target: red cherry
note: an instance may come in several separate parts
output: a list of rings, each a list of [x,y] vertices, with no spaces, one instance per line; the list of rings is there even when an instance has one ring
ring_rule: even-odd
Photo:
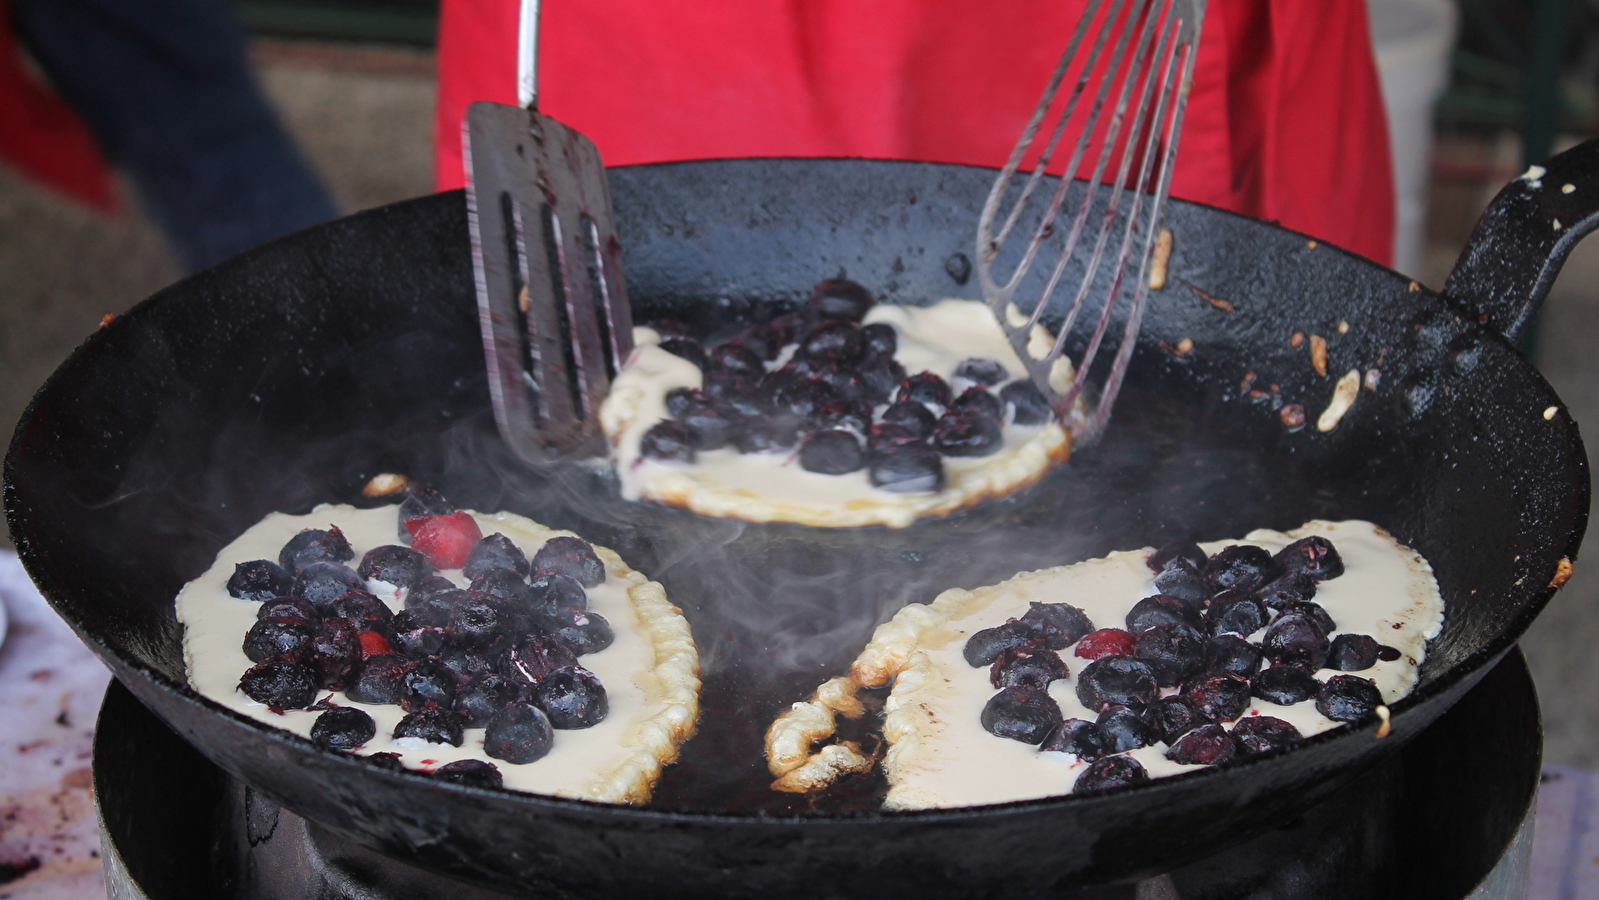
[[[373,631],[362,631],[358,634],[363,659],[378,655],[392,654],[393,652],[386,638],[380,633]]]
[[[458,511],[447,515],[422,516],[405,519],[405,525],[412,538],[412,547],[425,555],[433,566],[439,569],[459,569],[464,567],[473,548],[482,538],[481,531],[473,518],[465,512]]]
[[[1095,660],[1108,655],[1133,655],[1136,640],[1132,634],[1122,629],[1107,628],[1095,631],[1082,638],[1075,647],[1074,655],[1083,659]]]

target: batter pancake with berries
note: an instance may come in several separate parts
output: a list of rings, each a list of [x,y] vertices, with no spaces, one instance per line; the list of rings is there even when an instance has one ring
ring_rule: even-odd
[[[891,686],[882,727],[888,808],[952,807],[1004,802],[1133,784],[1284,747],[1342,724],[1384,720],[1389,705],[1412,690],[1428,641],[1442,629],[1443,603],[1428,562],[1370,523],[1313,521],[1291,532],[1254,531],[1241,541],[1171,544],[1158,551],[1126,551],[1074,565],[1025,573],[992,587],[946,591],[930,604],[906,606],[878,630],[850,670],[775,722],[767,736],[768,762],[780,790],[811,791],[871,764],[832,738],[835,715],[860,715],[857,690]]]
[[[1027,486],[1070,455],[1071,438],[1034,385],[986,305],[975,301],[945,300],[926,307],[877,305],[866,288],[847,280],[822,281],[803,310],[746,329],[708,348],[673,321],[635,330],[635,353],[614,383],[601,412],[624,496],[682,507],[710,516],[833,527],[877,525],[903,528],[923,517],[946,514]],[[1063,391],[1073,374],[1064,358],[1052,373],[1052,385]],[[1052,338],[1039,326],[1029,352],[1046,353]]]
[[[698,657],[688,625],[658,584],[629,568],[614,552],[512,514],[457,511],[432,492],[416,491],[400,506],[368,510],[324,504],[303,517],[272,513],[222,550],[210,570],[183,588],[176,600],[190,685],[224,706],[327,747],[369,758],[378,765],[422,770],[445,780],[607,802],[646,802],[663,767],[676,759],[678,746],[694,732],[698,710]]]

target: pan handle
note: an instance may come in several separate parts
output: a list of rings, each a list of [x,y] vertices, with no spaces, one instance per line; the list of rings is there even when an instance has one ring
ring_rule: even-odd
[[[1599,225],[1599,140],[1595,138],[1549,159],[1541,166],[1533,166],[1500,191],[1484,213],[1445,284],[1444,294],[1479,314],[1481,319],[1514,343],[1520,343],[1573,247]]]

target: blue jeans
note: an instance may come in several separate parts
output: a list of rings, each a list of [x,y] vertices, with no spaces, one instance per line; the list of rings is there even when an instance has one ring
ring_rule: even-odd
[[[275,237],[333,218],[338,212],[317,175],[310,168],[263,95],[248,63],[246,36],[226,0],[10,0],[17,33],[51,79],[58,93],[82,115],[107,157],[133,180],[147,214],[165,231],[181,263],[193,271]]]

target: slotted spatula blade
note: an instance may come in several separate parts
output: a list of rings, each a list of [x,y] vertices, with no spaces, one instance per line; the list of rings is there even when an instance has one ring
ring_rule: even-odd
[[[614,376],[632,351],[632,326],[607,182],[598,150],[589,138],[534,109],[529,60],[524,61],[520,86],[529,108],[486,102],[471,103],[466,115],[465,154],[468,208],[480,318],[492,401],[500,434],[517,454],[534,465],[563,457],[604,452],[598,413]],[[532,23],[524,21],[524,55],[536,45],[537,4],[530,4]]]

